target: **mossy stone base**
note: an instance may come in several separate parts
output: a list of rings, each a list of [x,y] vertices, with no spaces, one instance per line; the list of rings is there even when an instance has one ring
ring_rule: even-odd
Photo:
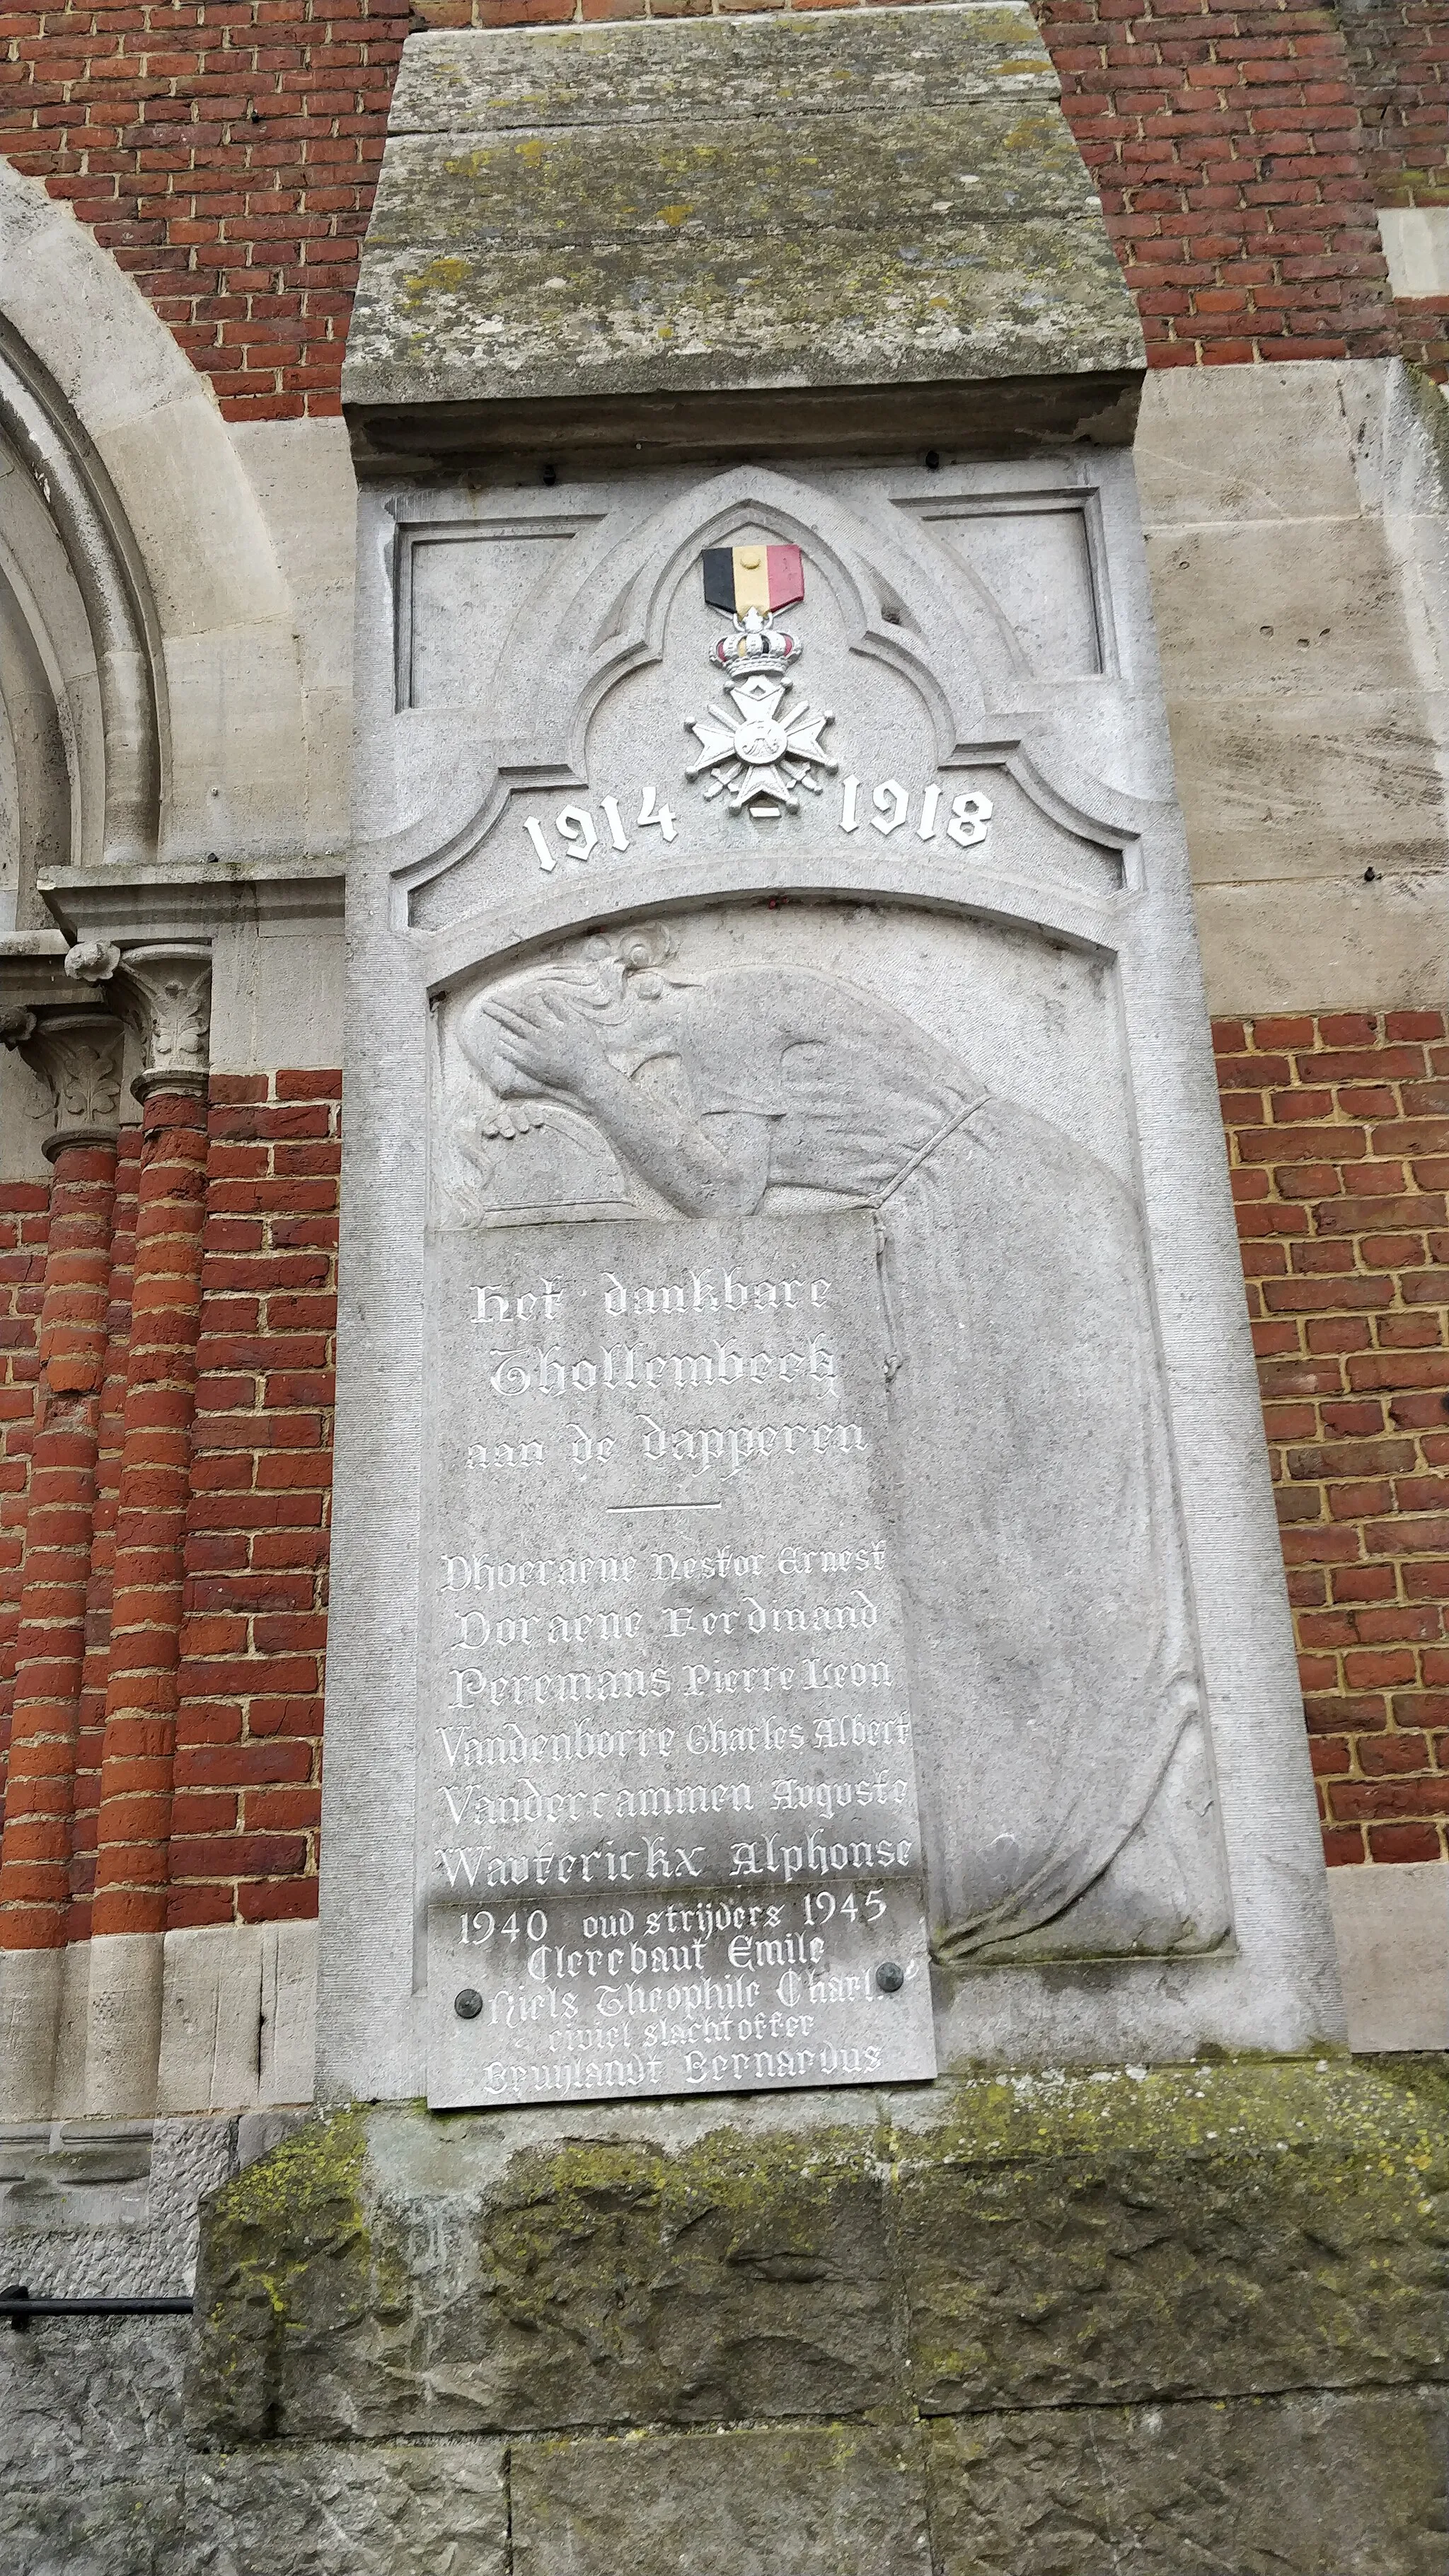
[[[499,2464],[508,2515],[460,2540],[457,2564],[502,2575],[688,2576],[986,2576],[1177,2576],[1199,2568],[1246,2576],[1445,2576],[1442,2469],[1449,2335],[1444,2289],[1449,2077],[1442,2060],[1221,2065],[1114,2074],[970,2079],[894,2095],[741,2106],[628,2106],[575,2114],[573,2134],[546,2133],[536,2115],[439,2116],[388,2106],[318,2119],[214,2197],[205,2219],[188,2436],[195,2451],[224,2450],[230,2484],[290,2454],[351,2463],[431,2442]]]

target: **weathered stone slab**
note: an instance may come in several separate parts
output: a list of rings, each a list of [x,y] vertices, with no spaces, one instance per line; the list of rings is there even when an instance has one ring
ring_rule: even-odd
[[[442,1233],[428,1247],[434,1418],[426,1445],[434,1549],[424,1608],[435,1722],[422,1730],[417,1808],[429,1935],[429,2101],[434,2108],[913,2080],[936,2068],[905,1637],[887,1519],[884,1314],[869,1210],[679,1227],[622,1222]]]
[[[915,2431],[836,2424],[793,2429],[512,2445],[510,2459],[514,2576],[620,2576],[781,2576],[926,2576],[931,2565],[920,2438]]]
[[[484,2183],[482,2141],[401,2112],[349,2125],[352,2144],[313,2129],[252,2170],[214,2206],[198,2297],[204,2320],[192,2396],[193,2421],[207,2440],[409,2434],[858,2413],[886,2402],[893,2380],[892,2286],[881,2174],[857,2142],[832,2137],[742,2141],[721,2130],[678,2158],[651,2144],[580,2140],[516,2153]]]
[[[539,2115],[504,2111],[468,2119],[384,2109],[304,2130],[215,2198],[206,2224],[191,2421],[202,2442],[512,2432],[861,2416],[882,2409],[931,2415],[1415,2383],[1449,2379],[1449,2324],[1443,2294],[1449,2130],[1443,2073],[1306,2065],[972,2082],[889,2098],[890,2120],[846,2127],[851,2095],[821,2096],[836,2124],[815,2127],[763,2097],[731,2131],[710,2103],[548,2113],[576,2134],[542,2139]],[[955,2119],[925,2116],[948,2093]]]
[[[1437,2390],[1143,2408],[1026,2410],[933,2427],[929,2437],[931,2520],[937,2576],[1184,2576],[1432,2576],[1441,2576],[1449,2554],[1444,2468],[1449,2406]]]
[[[347,2406],[332,2403],[336,2372],[347,2373],[365,2336],[375,2287],[362,2195],[365,2136],[359,2120],[343,2117],[308,2122],[254,2162],[206,2209],[195,2288],[200,2330],[191,2357],[187,2404],[206,2437],[220,2447],[277,2432],[347,2434],[355,2428]],[[293,2407],[292,2392],[299,2374],[310,2385],[311,2409]],[[411,2429],[405,2422],[379,2431]]]
[[[73,2459],[87,2459],[89,2480],[134,2480],[143,2457],[160,2484],[179,2477],[181,2449],[177,2418],[185,2357],[186,2324],[180,2319],[65,2320],[55,2320],[22,2336],[5,2327],[0,2352],[0,2496],[28,2489],[42,2493],[63,2483]],[[24,2271],[14,2262],[14,2240],[3,2248],[4,2280],[25,2279],[36,2294],[55,2285],[58,2268],[33,2243]]]
[[[439,1004],[425,1492],[438,1488],[422,1591],[436,1629],[422,1674],[438,1767],[419,1813],[436,1820],[417,1877],[430,1894],[431,2101],[745,2089],[756,2083],[921,2076],[930,2063],[910,2015],[918,1943],[903,1908],[917,1853],[910,1778],[894,1755],[916,1747],[934,1961],[1225,1949],[1229,1918],[1135,1208],[1109,1168],[993,1090],[979,1063],[884,998],[885,940],[861,941],[851,978],[823,968],[820,929],[797,915],[760,936],[732,921],[592,934],[522,973],[465,982]],[[724,1972],[768,1965],[750,1921],[710,1947],[711,2041],[660,2042],[652,2006],[618,2028],[620,1893],[653,1903],[641,1948],[699,1931],[666,1907],[699,1892],[717,1909],[770,1887],[798,1893],[760,1937],[794,1945],[784,1982],[741,1998]],[[894,1997],[795,2015],[801,1942],[846,1986],[892,1961],[906,1978]],[[638,1832],[638,1789],[729,1798],[733,1809],[651,1837]],[[950,813],[955,849],[996,828],[994,799],[925,789],[915,839]],[[541,877],[596,828],[581,806],[519,831]],[[784,1831],[786,1820],[849,1798],[853,1837]],[[556,1912],[587,1975],[579,1992],[546,1975]],[[915,803],[901,782],[872,791],[873,829]],[[461,1982],[482,2008],[473,2037],[450,2027]],[[751,725],[779,679],[735,688]],[[742,767],[711,702],[704,743]],[[499,1953],[525,1953],[522,1986],[495,1981]],[[1076,974],[1072,1017],[1097,1019],[1089,978]],[[796,794],[788,761],[761,801]],[[580,1628],[609,1652],[558,1651]],[[818,1652],[797,1620],[852,1647]],[[1113,1562],[1136,1568],[1130,1588],[1103,1581]]]
[[[695,475],[674,468],[366,490],[359,809],[377,842],[354,905],[348,1296],[340,1381],[318,2075],[325,2096],[414,2097],[467,1978],[426,1974],[425,1880],[413,1835],[418,1737],[436,1724],[437,1669],[415,1616],[436,1582],[426,1491],[457,1369],[417,1332],[432,1242],[502,1294],[545,1226],[564,1269],[618,1268],[623,1236],[667,1278],[755,1260],[776,1225],[852,1219],[874,1236],[888,1477],[884,1521],[902,1604],[940,2064],[1181,2063],[1202,2049],[1316,2052],[1341,2030],[1315,1812],[1227,1188],[1183,1192],[1183,1153],[1219,1160],[1216,1103],[1124,459],[966,466],[948,454]],[[510,1450],[514,1400],[507,1382],[467,1392],[470,1447]],[[734,583],[788,563],[774,624]],[[538,1557],[580,1545],[566,1487]],[[482,1871],[520,1854],[470,1835]]]
[[[493,2443],[274,2445],[192,2462],[186,2490],[186,2543],[174,2576],[441,2576],[509,2576],[508,2516],[503,2447]]]
[[[48,2319],[21,2333],[0,2329],[0,2567],[6,2576],[174,2576],[170,2547],[181,2529],[185,2461],[180,2402],[191,2329],[183,2316]],[[175,2295],[190,2288],[200,2196],[231,2170],[232,2125],[224,2121],[167,2119],[151,2123],[63,2122],[53,2126],[7,2124],[0,2142],[0,2283],[25,2282],[36,2295]]]
[[[1141,365],[1140,332],[1029,11],[1007,5],[877,13],[857,28],[793,17],[412,38],[405,57],[349,335],[345,392],[353,409],[476,404],[480,416],[531,403],[811,388],[1128,376]],[[663,414],[644,430],[655,445],[672,426]]]
[[[914,2396],[927,2413],[1354,2385],[1444,2374],[1449,2365],[1449,2312],[1443,2295],[1449,2223],[1449,2103],[1432,2079],[1418,2092],[1365,2086],[1348,2070],[1299,2066],[1093,2077],[1073,2084],[1027,2078],[973,2090],[957,2147],[938,2129],[903,2159],[897,2228],[910,2320]]]
[[[143,2474],[131,2480],[93,2480],[89,2459],[78,2477],[73,2470],[46,2487],[0,2486],[0,2564],[9,2576],[181,2576],[186,2567],[184,2498],[179,2479]]]
[[[712,123],[756,123],[764,99],[776,116],[835,122],[841,112],[867,113],[885,97],[894,111],[955,108],[987,102],[1040,105],[1056,101],[1060,84],[1033,20],[1014,0],[893,15],[888,21],[889,73],[882,74],[882,15],[843,16],[825,33],[811,21],[718,19],[683,30],[657,23],[635,27],[623,47],[605,26],[584,27],[562,42],[509,32],[480,47],[466,33],[438,32],[405,46],[389,115],[393,133],[610,128],[648,129],[684,105]]]
[[[421,235],[437,247],[494,259],[524,250],[578,256],[577,202],[592,183],[598,234],[619,256],[682,242],[729,278],[762,236],[796,222],[803,174],[808,172],[814,227],[858,230],[860,215],[889,187],[900,226],[917,233],[937,213],[938,257],[949,260],[963,229],[982,252],[994,240],[1030,238],[1000,230],[1036,220],[1048,228],[1091,207],[1083,168],[1065,124],[1049,108],[1012,101],[973,108],[973,156],[982,170],[962,173],[951,167],[960,136],[951,111],[869,112],[856,124],[848,113],[805,129],[807,145],[737,157],[756,137],[754,123],[736,135],[729,120],[712,133],[678,120],[636,129],[636,156],[600,158],[598,121],[537,137],[403,136],[392,154],[385,201],[373,227],[372,247],[414,250]],[[560,289],[543,311],[529,315],[538,346],[573,326],[568,299]],[[785,242],[776,257],[806,269],[812,244]],[[706,312],[719,288],[699,276],[695,294]],[[524,354],[511,337],[500,363],[518,371]],[[787,292],[778,268],[771,279],[771,294]],[[608,276],[603,249],[588,254]],[[776,38],[792,32],[792,21],[779,20]],[[647,136],[647,167],[637,156]]]

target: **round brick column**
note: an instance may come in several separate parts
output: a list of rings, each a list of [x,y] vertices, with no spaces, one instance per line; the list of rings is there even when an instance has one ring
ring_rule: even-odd
[[[90,2114],[145,2117],[154,2107],[160,2046],[167,1866],[199,1318],[207,1140],[205,1063],[209,953],[200,947],[129,950],[122,971],[141,1001],[147,1025],[147,1067],[133,1087],[144,1108],[115,1552],[92,1927],[85,2098]]]
[[[101,1390],[105,1371],[122,1034],[118,1021],[99,1008],[33,1014],[20,1048],[51,1088],[57,1126],[42,1148],[54,1166],[40,1324],[40,1377],[22,1573],[13,1718],[0,1855],[0,2112],[12,2117],[45,2117],[53,2111],[57,2046],[65,2004],[76,1741],[85,1647]]]

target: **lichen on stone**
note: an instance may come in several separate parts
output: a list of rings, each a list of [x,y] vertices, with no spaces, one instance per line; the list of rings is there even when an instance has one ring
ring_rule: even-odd
[[[1449,2377],[1444,2277],[1449,2194],[1449,2073],[1437,2063],[1326,2059],[972,2074],[854,2104],[848,2121],[826,2100],[733,2116],[709,2102],[648,2105],[550,2139],[533,2113],[431,2115],[419,2106],[375,2106],[314,2123],[215,2198],[207,2214],[197,2420],[201,2439],[519,2433],[828,2418],[897,2423],[1017,2404],[1129,2404],[1291,2388],[1409,2385]]]

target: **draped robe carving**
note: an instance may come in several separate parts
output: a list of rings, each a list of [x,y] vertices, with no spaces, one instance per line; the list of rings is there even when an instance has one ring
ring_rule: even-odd
[[[626,1189],[631,1174],[687,1218],[748,1213],[775,1205],[867,1205],[875,1212],[890,1433],[887,1492],[907,1613],[935,1952],[956,1962],[1049,1924],[1096,1882],[1146,1814],[1198,1704],[1140,1229],[1132,1198],[1108,1168],[1041,1116],[997,1095],[953,1052],[859,986],[801,966],[729,968],[692,981],[666,972],[667,938],[643,933],[591,943],[582,966],[551,966],[491,987],[468,1004],[459,1037],[493,1099],[482,1125],[495,1143],[585,1121],[605,1141]]]

